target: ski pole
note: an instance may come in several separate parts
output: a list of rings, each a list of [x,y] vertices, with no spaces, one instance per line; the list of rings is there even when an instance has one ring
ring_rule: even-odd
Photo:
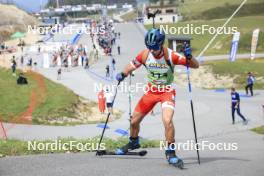
[[[104,127],[99,141],[98,147],[96,153],[96,157],[98,154],[99,149],[100,151],[100,146],[104,135],[107,124],[109,120],[109,118],[111,113],[109,112],[108,112]],[[112,108],[117,94],[117,90],[120,83],[120,81],[119,81],[115,90],[114,99],[113,97],[112,106]]]
[[[188,86],[190,101],[191,109],[193,124],[195,139],[196,148],[197,154],[198,163],[200,164],[200,160],[199,149],[197,138],[197,133],[195,120],[194,113],[193,103],[191,94],[192,94],[191,84],[190,77],[189,63],[187,61],[186,66],[187,72],[188,82]],[[184,49],[185,48],[188,46],[184,45]]]
[[[132,72],[129,77],[129,113],[130,121],[132,116],[131,105],[131,89],[130,91],[131,86],[131,82],[132,78],[131,79],[132,76]]]
[[[130,73],[129,80],[129,124],[130,124],[128,129],[126,130],[129,131],[131,125],[132,113],[132,112],[131,108],[132,110],[131,106],[132,106],[131,100],[132,102],[131,95],[131,89],[130,91],[131,87],[132,76],[134,76],[133,73],[134,72]]]

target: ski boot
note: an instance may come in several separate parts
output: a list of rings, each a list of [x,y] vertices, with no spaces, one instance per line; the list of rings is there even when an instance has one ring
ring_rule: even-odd
[[[174,166],[180,168],[178,169],[182,169],[184,168],[184,164],[182,160],[181,158],[180,160],[180,158],[176,156],[175,151],[176,150],[167,149],[169,150],[166,150],[165,154],[169,164],[173,165]]]
[[[117,149],[115,152],[117,155],[123,155],[125,154],[129,151],[134,150],[140,148],[139,140],[138,136],[137,138],[134,138],[130,137],[129,140],[128,144],[126,144],[126,145],[122,147]]]

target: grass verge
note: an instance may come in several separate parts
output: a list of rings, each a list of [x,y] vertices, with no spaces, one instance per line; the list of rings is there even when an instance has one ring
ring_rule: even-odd
[[[10,69],[4,69],[0,68],[0,120],[5,122],[20,123],[31,123],[35,124],[58,125],[75,125],[80,124],[95,123],[104,121],[105,115],[101,114],[98,109],[98,104],[95,102],[86,100],[78,96],[74,92],[62,85],[45,78],[41,75],[33,72],[29,72],[25,74],[29,83],[28,85],[17,85],[16,82],[17,77],[13,76]],[[111,120],[115,120],[121,116],[121,111],[117,111]],[[18,75],[20,71],[18,69],[17,74]]]
[[[254,86],[255,89],[264,89],[264,58],[261,59],[257,59],[253,60],[247,59],[239,59],[234,62],[230,62],[226,59],[224,60],[208,61],[203,64],[205,65],[209,65],[212,69],[213,74],[215,74],[219,76],[228,76],[234,78],[234,84],[236,88],[240,88],[244,89],[247,79],[247,73],[251,71],[254,75],[256,79]]]
[[[71,138],[59,138],[56,140],[34,141],[24,141],[13,139],[4,140],[0,139],[0,157],[9,156],[27,155],[36,154],[62,153],[67,153],[90,152],[95,150],[98,145],[99,137],[94,137],[96,138],[86,139],[82,139],[82,140]],[[127,138],[120,138],[116,140],[115,140],[108,138],[104,138],[101,147],[105,145],[105,148],[109,150],[113,150],[124,145],[128,142]],[[148,140],[142,139],[141,142],[141,147],[144,148],[150,148],[159,147],[159,141],[153,140]],[[54,149],[54,146],[57,142],[57,146],[65,144],[68,144],[68,149],[66,150],[61,149],[58,146],[57,149]],[[38,150],[43,148],[43,146],[47,146],[45,150]],[[88,150],[81,150],[83,147]],[[35,150],[34,146],[38,146],[36,150]],[[72,147],[70,147],[70,143],[72,143]],[[53,144],[53,149],[52,147],[50,144]]]
[[[259,134],[264,134],[264,125],[262,125],[262,126],[251,129],[251,131],[255,132]]]

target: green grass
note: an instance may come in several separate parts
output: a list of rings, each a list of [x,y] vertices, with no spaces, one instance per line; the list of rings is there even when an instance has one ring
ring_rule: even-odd
[[[80,143],[85,144],[89,144],[89,150],[84,150],[86,151],[78,150],[81,148],[76,147],[76,145],[71,148],[72,149],[66,150],[62,150],[58,148],[58,150],[52,150],[49,146],[47,150],[36,150],[32,149],[32,146],[29,151],[28,148],[28,143],[27,141],[23,141],[12,139],[4,140],[0,139],[0,157],[9,156],[25,155],[34,154],[39,154],[58,153],[62,153],[71,152],[75,153],[80,152],[87,152],[95,150],[98,145],[99,137],[94,137],[96,138],[86,139],[82,139],[82,140],[71,138],[58,138],[56,141],[61,144],[70,143],[70,141],[77,141],[71,143],[75,144]],[[125,138],[119,138],[118,140],[114,140],[109,138],[104,138],[102,142],[103,143],[105,143],[100,147],[105,146],[105,148],[109,150],[113,150],[126,144],[129,141]],[[141,140],[141,147],[144,148],[150,148],[159,147],[159,141],[153,140]],[[44,141],[36,141],[35,140],[36,144],[45,143],[43,144],[52,143],[56,142],[51,140],[48,140]],[[33,143],[34,145],[34,141],[30,141],[32,145]]]
[[[216,0],[198,0],[200,1],[194,0],[186,0],[185,3],[180,3],[179,9],[180,13],[184,16],[184,19],[188,20],[200,18],[203,13],[206,13],[211,10],[214,10],[214,13],[220,12],[221,9],[216,9],[219,8],[223,8],[225,11],[218,15],[222,15],[223,14],[227,16],[229,15],[228,9],[226,7],[230,6],[234,6],[236,8],[238,7],[240,3],[242,3],[243,0],[231,0],[233,1],[227,0],[220,0],[222,1]],[[262,0],[248,0],[245,4],[245,5],[249,4],[253,4],[263,2]],[[245,8],[244,6],[242,9],[242,11],[244,7]]]
[[[264,58],[260,59],[257,59],[253,60],[247,59],[239,59],[234,62],[229,62],[226,58],[225,60],[209,61],[208,61],[203,64],[211,66],[212,68],[213,73],[219,75],[227,75],[231,77],[236,77],[234,80],[235,85],[237,85],[237,88],[243,88],[243,90],[246,84],[247,74],[248,72],[252,72],[256,78],[262,78],[262,81],[256,81],[254,85],[255,90],[256,89],[264,89]]]
[[[29,85],[27,86],[19,86],[15,83],[17,78],[13,76],[12,75],[11,71],[6,69],[0,69],[0,103],[0,116],[4,121],[8,121],[14,119],[18,116],[21,114],[19,113],[26,111],[28,105],[30,100],[30,94],[32,90],[36,85],[35,81],[29,79]]]
[[[38,117],[34,119],[36,123],[38,118],[42,118],[40,119],[58,118],[63,116],[68,117],[75,118],[74,107],[74,106],[78,101],[78,96],[72,92],[72,91],[61,85],[53,82],[47,79],[45,79],[45,84],[47,88],[47,96],[45,97],[45,101],[39,105],[37,109],[33,112],[33,117]]]
[[[72,91],[61,85],[44,78],[45,85],[46,87],[46,91],[39,91],[40,89],[36,81],[31,74],[26,74],[29,84],[21,86],[16,84],[17,77],[12,76],[10,69],[0,69],[0,116],[1,119],[6,122],[10,122],[14,121],[22,115],[27,109],[30,102],[31,97],[31,93],[33,89],[37,89],[37,99],[38,103],[32,114],[33,118],[33,123],[38,123],[38,119],[42,119],[55,118],[65,116],[74,118],[73,106],[78,100],[78,96],[72,92]]]
[[[257,133],[260,134],[264,134],[264,125],[262,125],[262,126],[251,129],[252,131]]]
[[[264,52],[264,36],[263,32],[264,28],[264,23],[260,22],[264,20],[264,16],[250,16],[246,17],[240,17],[232,19],[226,27],[237,27],[237,31],[241,32],[240,39],[238,49],[238,53],[250,53],[251,39],[253,30],[257,28],[261,30],[258,43],[257,52]],[[217,36],[217,37],[204,54],[204,55],[225,54],[229,54],[232,39],[233,35],[232,34],[226,35],[228,34],[221,34]],[[192,37],[191,43],[194,55],[198,55],[208,43],[212,39],[213,35],[207,32],[203,35],[199,34],[193,34],[187,35]],[[226,19],[220,19],[216,20],[200,20],[184,22],[180,22],[175,24],[162,24],[164,25],[168,25],[168,28],[175,27],[183,27],[193,24],[193,27],[207,25],[214,27],[221,27],[225,23]],[[146,25],[146,28],[149,29],[153,26],[151,25]],[[155,26],[160,27],[160,23]],[[184,35],[181,32],[180,35]]]

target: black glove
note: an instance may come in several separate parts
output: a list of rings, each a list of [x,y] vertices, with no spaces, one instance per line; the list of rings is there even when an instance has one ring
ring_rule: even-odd
[[[116,76],[116,80],[120,82],[123,81],[126,77],[126,76],[122,71],[120,74],[119,72]]]

